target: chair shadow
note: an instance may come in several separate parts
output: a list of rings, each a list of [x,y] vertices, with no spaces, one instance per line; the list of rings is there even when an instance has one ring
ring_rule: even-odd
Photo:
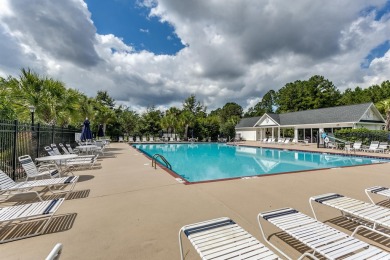
[[[390,200],[388,199],[381,201],[375,204],[378,205],[384,207],[390,208]]]
[[[115,151],[120,151],[124,149],[122,148],[114,148],[108,147],[104,149],[108,151],[108,152]]]
[[[38,233],[42,232],[42,229],[49,219],[33,220],[12,224],[0,230],[0,244],[5,240],[14,239],[21,237],[38,235]],[[68,213],[70,214],[59,215],[53,216],[45,231],[41,235],[63,232],[71,229],[72,228],[77,215],[77,213]]]
[[[279,239],[292,248],[301,254],[303,254],[307,252],[312,252],[312,249],[283,231],[281,231],[270,235],[268,238],[269,240],[273,236],[277,237]],[[327,259],[318,254],[315,254],[315,256],[319,259]]]
[[[342,228],[349,231],[350,232],[344,232],[350,235],[353,233],[356,228],[357,227],[362,225],[358,223],[347,218],[343,216],[338,216],[340,217],[333,218],[323,222],[326,223],[330,223],[334,225]],[[365,229],[360,229],[357,233],[358,235],[373,241],[388,249],[390,246],[390,238],[387,237],[372,231]],[[379,231],[386,234],[390,235],[390,230],[388,229],[382,228],[378,228]],[[368,225],[368,222],[364,224]],[[358,238],[360,237],[354,236]]]
[[[88,181],[94,178],[94,176],[92,175],[80,175],[78,181],[76,182],[81,182]]]
[[[77,174],[77,172],[80,171],[86,171],[98,169],[102,169],[102,167],[101,163],[94,163],[96,164],[91,167],[84,167],[76,168],[72,169],[72,171],[76,176]]]
[[[99,155],[98,160],[101,160],[107,158],[116,158],[116,154],[120,154],[119,153],[105,152],[104,155]]]
[[[304,244],[283,231],[279,231],[281,232],[274,233],[268,236],[268,239],[271,239],[272,236],[274,236],[282,241],[301,254],[307,252],[311,252],[310,248]],[[390,238],[371,231],[364,229],[362,229],[357,232],[358,236],[354,236],[359,239],[359,236],[363,237],[373,241],[379,244],[383,250],[387,251],[390,247]],[[342,231],[350,236],[356,228],[360,225],[360,224],[350,220],[343,216],[338,217],[334,218],[322,222],[325,223],[330,223],[348,231]],[[386,229],[379,229],[382,233],[390,234],[390,230]],[[316,257],[320,259],[326,259],[321,256],[316,254]]]
[[[77,199],[86,198],[88,197],[90,193],[90,189],[85,189],[87,190],[79,190],[70,192],[66,198],[66,200],[70,200]],[[50,194],[42,196],[43,201],[44,200],[52,200],[56,199],[63,198],[67,195],[66,194]]]
[[[37,195],[29,193],[31,194],[19,194],[12,197],[5,202],[7,205],[5,206],[14,206],[26,204],[30,203],[39,202],[40,200],[35,196]],[[86,198],[88,197],[90,193],[90,189],[85,189],[87,190],[79,190],[73,191],[66,196],[66,200],[70,200],[77,199]],[[62,198],[63,198],[68,194],[62,193],[58,193],[60,194],[47,194],[41,195],[42,200],[52,200]]]

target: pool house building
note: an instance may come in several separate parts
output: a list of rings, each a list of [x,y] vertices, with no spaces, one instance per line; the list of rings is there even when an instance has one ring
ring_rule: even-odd
[[[292,112],[279,114],[271,113],[266,113],[261,117],[242,118],[235,128],[237,134],[244,140],[252,141],[261,140],[268,138],[273,138],[277,139],[282,138],[289,137],[299,141],[306,141],[310,143],[317,143],[317,137],[324,131],[327,133],[332,133],[339,129],[350,128],[366,128],[372,130],[382,130],[385,124],[385,120],[373,103],[365,103],[361,104],[351,105]]]

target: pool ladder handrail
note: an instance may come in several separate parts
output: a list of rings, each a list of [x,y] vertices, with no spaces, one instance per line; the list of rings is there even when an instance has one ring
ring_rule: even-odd
[[[166,165],[166,167],[170,169],[171,170],[172,170],[172,166],[171,165],[166,159],[163,155],[159,154],[154,154],[152,158],[152,166],[153,168],[153,165],[156,170],[157,158],[160,158]]]

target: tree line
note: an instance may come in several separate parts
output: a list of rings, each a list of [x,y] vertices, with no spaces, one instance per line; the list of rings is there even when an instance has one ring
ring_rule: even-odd
[[[364,89],[357,87],[353,89],[348,88],[342,93],[335,87],[333,83],[322,76],[316,75],[307,80],[298,80],[287,84],[277,91],[273,90],[268,91],[257,104],[244,113],[242,106],[233,102],[228,102],[222,107],[207,113],[207,107],[197,99],[195,95],[191,95],[182,102],[182,108],[172,107],[163,112],[153,106],[148,107],[146,111],[140,114],[123,105],[117,105],[107,91],[98,91],[95,97],[89,97],[75,89],[66,88],[65,84],[52,78],[41,76],[29,69],[22,69],[18,78],[10,76],[6,78],[0,77],[0,119],[15,120],[29,123],[31,115],[28,107],[34,105],[36,122],[66,127],[81,127],[86,116],[90,119],[93,132],[97,132],[99,123],[103,125],[106,135],[114,138],[125,134],[133,136],[160,136],[167,133],[180,136],[184,139],[194,136],[200,140],[210,139],[215,140],[219,137],[235,137],[235,127],[242,117],[260,116],[266,113],[281,113],[369,102],[374,102],[390,123],[390,81],[385,81],[380,85],[374,85]]]

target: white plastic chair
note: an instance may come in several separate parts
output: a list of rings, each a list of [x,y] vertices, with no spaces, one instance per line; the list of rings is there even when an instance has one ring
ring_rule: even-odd
[[[18,157],[18,159],[26,173],[27,177],[26,178],[27,181],[30,177],[35,179],[39,177],[48,177],[52,178],[60,176],[60,174],[56,164],[44,164],[38,167],[35,165],[32,159],[29,155],[25,155]]]

